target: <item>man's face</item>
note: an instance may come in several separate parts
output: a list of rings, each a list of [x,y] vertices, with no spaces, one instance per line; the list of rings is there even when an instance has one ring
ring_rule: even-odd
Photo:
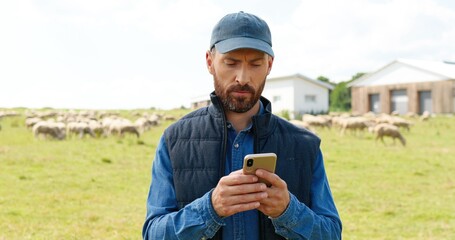
[[[224,54],[220,53],[215,50],[211,52],[207,51],[206,58],[207,64],[209,71],[214,77],[215,94],[221,99],[225,110],[241,113],[247,112],[257,103],[262,93],[267,75],[269,74],[273,63],[273,58],[266,54],[260,51],[249,49],[239,49]]]

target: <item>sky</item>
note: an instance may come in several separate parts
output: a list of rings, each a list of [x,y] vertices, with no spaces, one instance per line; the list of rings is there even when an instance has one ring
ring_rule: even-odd
[[[333,82],[347,81],[358,72],[372,72],[399,58],[438,61],[455,61],[455,1],[449,0],[289,0],[285,1],[267,0],[89,0],[15,0],[11,1],[0,1],[0,108],[22,107],[33,108],[49,107],[71,109],[128,109],[147,108],[169,109],[183,106],[189,107],[192,99],[208,95],[213,89],[213,78],[207,71],[205,59],[213,26],[226,14],[241,11],[252,13],[264,19],[271,29],[275,59],[270,77],[286,76],[298,73],[314,79],[323,75]]]

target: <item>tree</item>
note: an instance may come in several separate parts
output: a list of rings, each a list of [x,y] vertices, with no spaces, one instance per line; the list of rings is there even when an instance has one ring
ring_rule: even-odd
[[[318,78],[317,76],[317,80],[322,81],[328,83],[330,82],[329,79],[323,76],[319,76]]]
[[[330,111],[349,111],[351,107],[351,94],[349,90],[346,86],[348,82],[339,82],[332,91],[330,95]]]
[[[326,77],[321,75],[322,76],[317,77],[317,80],[330,84],[333,86],[337,85],[335,84],[337,83],[330,82],[329,78]],[[331,104],[331,99],[330,97],[332,90],[329,90],[329,108]]]
[[[334,83],[330,82],[329,78],[326,77],[321,75],[322,76],[317,77],[317,80],[328,83],[332,85],[336,85],[336,83]]]
[[[347,85],[351,82],[359,78],[365,74],[360,72],[352,76],[351,80],[347,81],[339,82],[331,93],[330,96],[330,111],[350,111],[351,109],[351,92]]]
[[[360,72],[358,73],[357,73],[353,76],[352,77],[350,81],[348,82],[351,82],[361,77],[365,74],[367,73]]]

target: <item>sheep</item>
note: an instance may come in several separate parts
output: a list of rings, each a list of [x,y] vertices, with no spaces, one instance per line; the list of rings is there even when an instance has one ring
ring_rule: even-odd
[[[428,111],[424,111],[420,117],[420,121],[425,121],[429,120],[429,119],[431,116],[430,112]]]
[[[115,120],[115,118],[111,117],[103,117],[101,121],[101,125],[104,130],[105,135],[108,135],[109,134],[109,130],[110,126]]]
[[[148,116],[148,120],[152,123],[152,126],[156,126],[159,125],[161,117],[160,115],[156,114],[152,114],[149,118]]]
[[[42,122],[39,122],[34,125],[32,130],[35,137],[35,138],[39,139],[39,135],[43,135],[45,139],[47,136],[51,136],[55,139],[61,140],[65,139],[66,135],[65,131],[61,129],[61,125],[60,123],[44,121],[40,121]]]
[[[302,118],[303,121],[309,124],[309,126],[320,127],[326,127],[330,129],[331,125],[330,120],[324,117],[311,115],[309,114],[305,114]]]
[[[69,124],[68,122],[67,129],[68,135],[72,134],[70,133],[77,134],[78,134],[79,138],[83,138],[86,134],[90,135],[91,137],[95,137],[95,135],[91,128],[90,128],[88,123],[84,122],[70,122]]]
[[[120,134],[121,130],[122,127],[128,125],[134,125],[130,120],[121,118],[116,118],[114,119],[110,118],[106,118],[108,119],[103,119],[102,122],[103,127],[107,129],[107,131],[108,135],[119,134]]]
[[[340,135],[344,135],[346,131],[346,130],[350,130],[354,132],[361,131],[362,131],[369,128],[368,127],[372,125],[371,121],[366,118],[362,117],[348,117],[350,118],[338,119],[338,123],[341,126]]]
[[[138,139],[140,137],[140,133],[137,126],[126,119],[117,119],[113,121],[112,121],[109,127],[108,133],[110,134],[108,135],[118,134],[122,137],[123,137],[125,133],[131,133],[136,135]]]
[[[300,128],[306,129],[316,134],[316,132],[314,128],[312,127],[306,122],[298,120],[289,120],[289,122]]]
[[[20,114],[15,111],[0,111],[0,120],[3,117],[13,117],[20,116]]]
[[[392,118],[393,117],[387,114],[382,114],[375,119],[376,124],[385,123],[389,123],[391,120]]]
[[[131,133],[136,135],[138,139],[140,137],[140,133],[137,127],[138,126],[132,125],[125,125],[121,127],[120,132],[120,136],[123,137],[125,133]]]
[[[377,124],[384,123],[388,123],[394,125],[398,127],[404,128],[409,131],[412,124],[412,123],[400,117],[394,116],[392,116],[386,115],[385,114],[375,119],[375,121]]]
[[[31,118],[27,118],[25,121],[25,124],[28,129],[34,128],[32,127],[37,123],[41,121],[43,121],[43,119],[36,117],[29,117]]]
[[[175,116],[167,115],[165,116],[164,117],[164,121],[176,121],[177,119]]]
[[[419,116],[414,112],[408,112],[407,114],[406,112],[406,117],[411,118],[416,118]]]
[[[379,138],[385,145],[383,138],[385,136],[393,137],[392,138],[395,145],[395,139],[398,138],[404,147],[406,145],[406,141],[399,131],[399,129],[397,126],[385,123],[380,123],[382,124],[379,124],[374,127],[374,131],[376,134],[376,142]]]
[[[341,128],[341,123],[342,123],[344,119],[349,118],[349,116],[334,116],[331,121],[332,122],[332,126],[336,128]]]
[[[101,123],[97,121],[93,120],[90,120],[88,124],[89,127],[96,137],[100,137],[101,135],[106,136],[104,129]]]
[[[311,126],[306,122],[298,120],[289,120],[289,122],[297,126],[298,127],[307,129]]]
[[[370,111],[362,115],[364,117],[369,119],[373,119],[376,118],[376,114],[374,112]]]
[[[389,123],[398,127],[404,128],[408,131],[410,131],[410,127],[412,124],[412,123],[402,118],[398,117],[391,117],[389,121]]]
[[[155,123],[154,123],[147,118],[141,117],[137,119],[134,124],[135,124],[142,133],[150,129]]]
[[[44,119],[52,118],[57,116],[58,113],[55,111],[47,110],[49,111],[39,112],[37,113],[38,117]]]
[[[53,122],[55,126],[56,127],[60,130],[59,131],[67,133],[66,132],[66,124],[62,122],[58,122],[57,120],[57,122]],[[52,122],[50,121],[49,121],[47,122]]]

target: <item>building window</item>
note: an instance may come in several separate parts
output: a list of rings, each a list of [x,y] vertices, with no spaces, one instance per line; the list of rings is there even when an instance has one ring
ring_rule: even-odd
[[[281,96],[273,96],[273,103],[275,103],[281,101]]]
[[[316,101],[316,95],[306,95],[304,96],[305,102],[311,103],[315,103]]]

